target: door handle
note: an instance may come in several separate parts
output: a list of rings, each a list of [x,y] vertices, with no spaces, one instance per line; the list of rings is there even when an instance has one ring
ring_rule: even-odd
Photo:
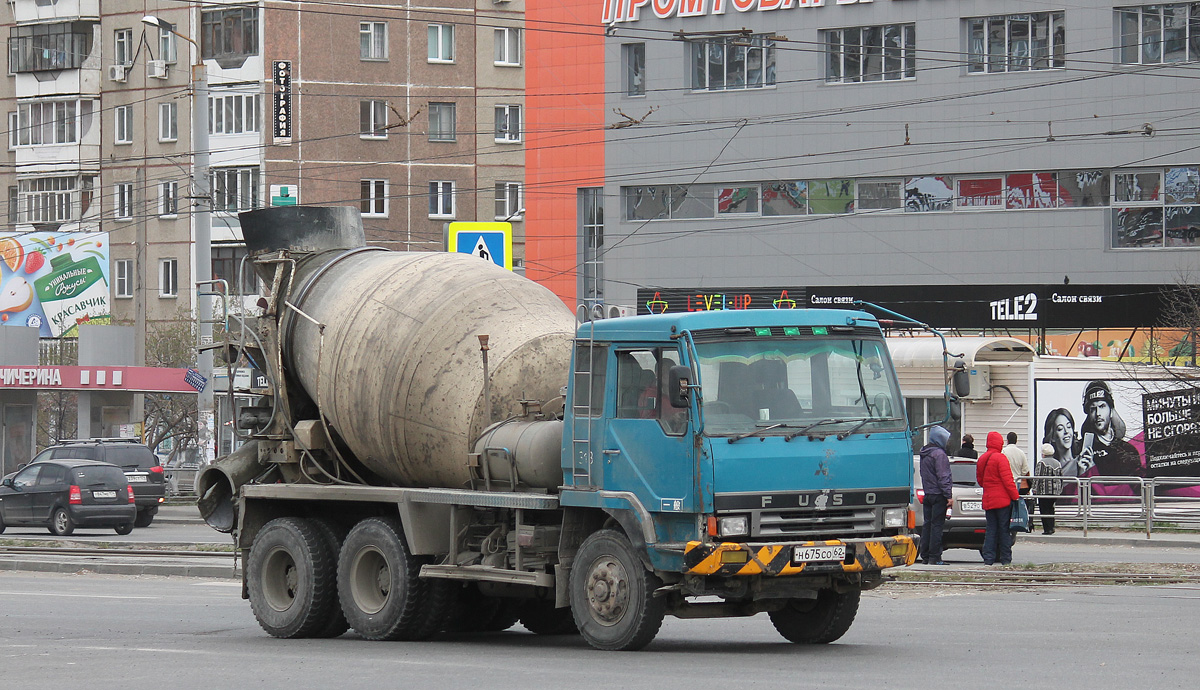
[[[601,452],[606,456],[606,462],[611,463],[611,456],[619,455],[622,451],[615,449],[605,449]]]

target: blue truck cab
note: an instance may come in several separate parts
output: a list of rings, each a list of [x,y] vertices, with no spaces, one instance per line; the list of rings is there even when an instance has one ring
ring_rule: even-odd
[[[797,642],[828,642],[841,636],[853,620],[861,591],[881,584],[883,569],[915,562],[916,545],[910,536],[911,438],[903,400],[878,320],[867,312],[829,309],[718,311],[652,315],[588,322],[578,328],[564,415],[562,506],[603,510],[613,523],[612,538],[624,537],[648,575],[649,604],[681,617],[749,615],[766,610],[783,636]],[[634,607],[638,587],[612,579],[581,549],[572,566],[572,591],[587,592],[590,599],[571,606],[589,606],[603,624],[604,603],[624,586],[631,592],[621,606]],[[693,598],[714,596],[721,602],[695,603]],[[635,582],[641,573],[621,573]],[[591,588],[574,578],[590,578]]]

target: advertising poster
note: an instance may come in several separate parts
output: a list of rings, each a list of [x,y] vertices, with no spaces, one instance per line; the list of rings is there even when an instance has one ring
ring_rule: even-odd
[[[28,233],[0,233],[0,325],[20,325],[40,328],[41,337],[77,336],[77,326],[84,323],[105,324],[110,323],[110,306],[108,237],[106,233],[71,233],[32,232]]]
[[[911,212],[923,212],[952,210],[954,201],[954,196],[950,177],[928,176],[907,178],[905,184],[905,210]]]
[[[1035,416],[1036,444],[1047,443],[1052,446],[1065,476],[1158,477],[1200,477],[1200,386],[1173,379],[1150,380],[1094,379],[1037,379],[1035,383]],[[1094,486],[1094,494],[1136,496],[1137,486],[1131,485]],[[1162,492],[1168,495],[1200,496],[1200,486],[1179,486]]]

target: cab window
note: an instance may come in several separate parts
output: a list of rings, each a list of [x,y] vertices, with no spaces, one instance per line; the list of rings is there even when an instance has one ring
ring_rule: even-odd
[[[683,434],[687,424],[687,409],[672,407],[666,394],[667,372],[681,360],[675,348],[644,348],[617,352],[617,418],[636,419],[656,419],[667,434]]]

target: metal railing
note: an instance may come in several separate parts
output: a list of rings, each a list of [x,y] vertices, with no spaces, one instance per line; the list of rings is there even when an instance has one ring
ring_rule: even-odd
[[[1101,526],[1126,526],[1143,525],[1148,540],[1155,529],[1180,529],[1200,531],[1200,477],[1159,477],[1155,478],[1094,476],[1096,477],[1061,477],[1064,493],[1056,495],[1031,493],[1022,498],[1034,500],[1034,510],[1030,512],[1031,522],[1043,518],[1037,499],[1055,499],[1055,512],[1052,516],[1056,523],[1079,525],[1086,537],[1090,528]],[[1194,489],[1196,495],[1180,495],[1180,489]]]

